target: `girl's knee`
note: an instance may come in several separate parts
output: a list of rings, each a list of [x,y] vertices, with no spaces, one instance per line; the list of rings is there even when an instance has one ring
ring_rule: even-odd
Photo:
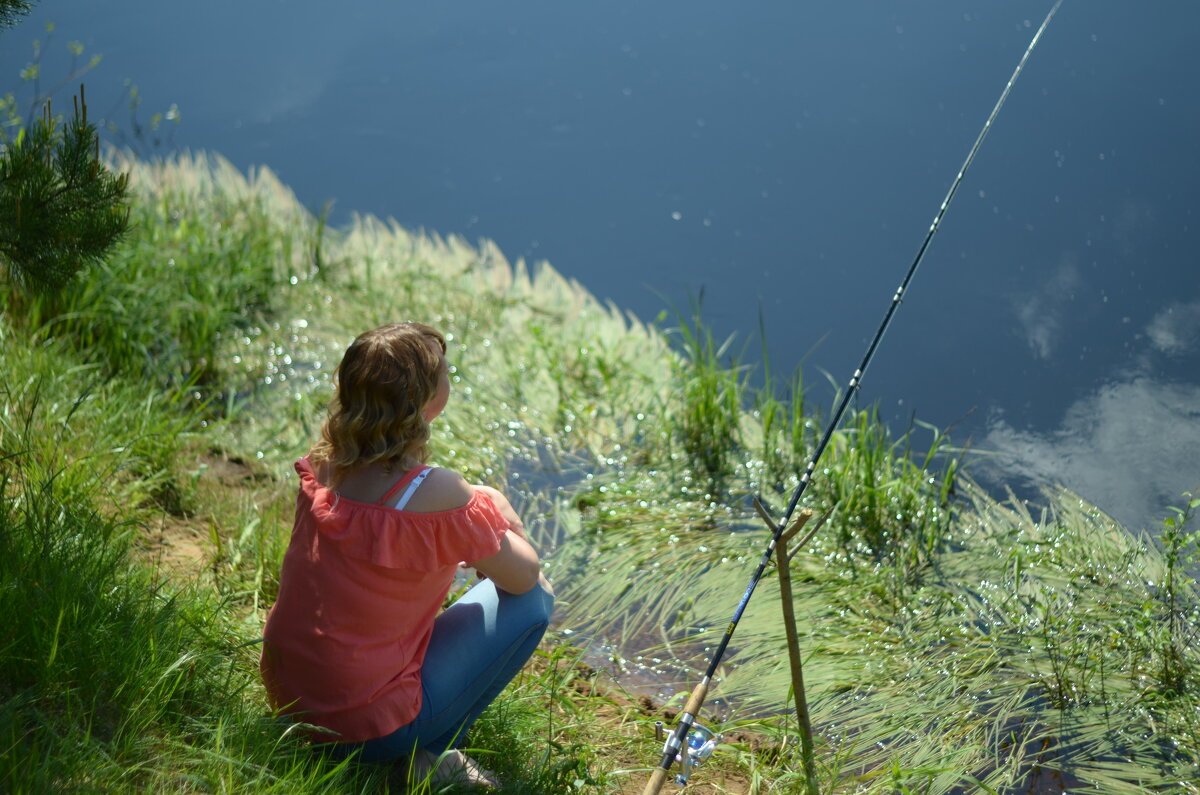
[[[530,590],[518,595],[500,592],[500,609],[509,615],[515,626],[544,629],[548,626],[554,608],[555,598],[548,582],[543,579]]]
[[[549,582],[542,577],[538,585],[525,595],[529,598],[529,603],[526,609],[530,610],[529,616],[535,626],[539,627],[544,631],[549,624],[554,609],[555,597]]]

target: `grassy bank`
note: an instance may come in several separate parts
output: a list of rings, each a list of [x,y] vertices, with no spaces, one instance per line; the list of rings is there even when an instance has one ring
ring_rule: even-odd
[[[448,334],[456,393],[434,439],[436,460],[512,493],[542,549],[563,604],[560,638],[587,638],[583,646],[550,645],[486,717],[475,741],[516,793],[640,791],[644,769],[658,760],[651,724],[673,709],[728,620],[767,538],[747,502],[754,493],[779,506],[788,498],[823,422],[797,378],[752,390],[747,373],[691,316],[649,326],[601,303],[549,267],[509,263],[494,246],[419,235],[367,216],[334,230],[307,213],[267,170],[243,176],[218,159],[198,156],[157,163],[121,159],[136,193],[133,232],[109,262],[52,299],[5,294],[0,360],[3,606],[16,619],[0,633],[0,779],[10,791],[403,791],[401,772],[326,762],[268,715],[256,672],[256,640],[276,590],[295,486],[291,465],[318,428],[332,368],[355,333],[390,319],[424,319]],[[1009,791],[1058,782],[1105,792],[1200,791],[1200,694],[1197,685],[1194,505],[1168,515],[1163,548],[1136,538],[1074,495],[1050,491],[1043,510],[990,498],[962,475],[945,439],[928,427],[892,436],[866,408],[855,413],[828,452],[804,506],[829,516],[824,529],[795,559],[793,576],[821,785],[828,791]],[[731,742],[693,778],[695,792],[794,792],[801,781],[775,577],[768,578],[743,619],[705,719],[720,724]],[[623,692],[613,676],[633,687],[644,680],[660,705]]]

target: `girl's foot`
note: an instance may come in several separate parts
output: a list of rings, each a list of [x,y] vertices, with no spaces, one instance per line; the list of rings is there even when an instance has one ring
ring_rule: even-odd
[[[457,750],[450,750],[439,756],[423,749],[419,749],[412,755],[412,770],[414,777],[419,779],[428,776],[434,784],[455,783],[463,783],[486,788],[493,788],[499,786],[494,774],[478,765],[474,760]]]

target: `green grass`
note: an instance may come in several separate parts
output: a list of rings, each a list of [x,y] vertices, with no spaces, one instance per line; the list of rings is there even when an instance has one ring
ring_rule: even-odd
[[[759,494],[778,511],[793,491],[823,423],[799,375],[755,379],[734,353],[737,340],[714,341],[697,312],[668,330],[644,324],[597,300],[545,264],[509,263],[493,245],[416,234],[367,216],[335,229],[308,214],[266,169],[245,177],[218,158],[191,155],[160,163],[120,158],[136,194],[134,231],[111,260],[60,295],[31,299],[0,288],[1,607],[14,618],[0,634],[0,787],[8,791],[430,791],[400,770],[331,763],[269,715],[257,676],[255,641],[277,588],[296,484],[291,464],[315,438],[336,361],[353,335],[386,319],[423,319],[447,332],[456,392],[433,440],[436,460],[512,493],[556,580],[562,627],[583,646],[548,645],[480,723],[478,755],[520,793],[614,792],[637,787],[660,754],[652,722],[681,704],[729,619],[768,538],[748,499]],[[1200,791],[1200,730],[1197,678],[1196,501],[1188,495],[1164,523],[1161,545],[1133,536],[1073,494],[1050,489],[1044,510],[983,494],[962,472],[963,456],[944,435],[919,423],[893,436],[869,407],[853,409],[826,454],[801,507],[829,513],[828,523],[792,563],[819,780],[827,792],[1012,791],[1040,768],[1105,792]],[[793,792],[802,781],[775,580],[768,575],[742,619],[704,713],[727,737],[725,746],[693,776],[700,791]],[[613,678],[651,678],[667,705],[645,710]],[[172,568],[171,535],[185,529],[201,546],[184,574]]]

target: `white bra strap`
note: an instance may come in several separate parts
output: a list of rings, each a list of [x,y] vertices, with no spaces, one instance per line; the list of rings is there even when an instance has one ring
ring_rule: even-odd
[[[426,468],[415,476],[393,507],[397,510],[403,510],[406,505],[419,486],[432,470],[432,468]]]

